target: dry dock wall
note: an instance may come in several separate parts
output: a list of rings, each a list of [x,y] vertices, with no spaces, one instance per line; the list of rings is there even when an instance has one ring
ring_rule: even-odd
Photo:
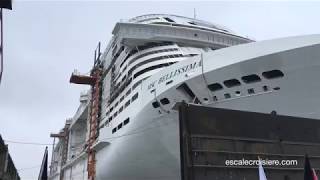
[[[297,165],[282,166],[266,165],[264,167],[268,179],[279,180],[303,180],[304,155],[308,154],[311,162],[311,166],[318,172],[320,167],[320,121],[315,119],[309,119],[277,115],[273,112],[269,114],[256,113],[205,107],[194,105],[182,104],[179,109],[180,133],[181,168],[182,180],[254,180],[259,179],[257,166],[246,166],[226,165],[226,160],[257,160],[258,158],[272,160],[297,160]]]

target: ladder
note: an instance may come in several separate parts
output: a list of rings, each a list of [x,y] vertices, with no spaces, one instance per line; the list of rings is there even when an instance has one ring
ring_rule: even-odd
[[[98,135],[98,121],[100,117],[100,113],[101,95],[101,78],[102,72],[101,68],[97,68],[93,70],[92,75],[95,80],[93,86],[92,84],[91,99],[90,115],[89,124],[89,131],[88,148],[87,153],[88,151],[88,162],[87,166],[88,172],[88,180],[94,180],[95,174],[95,163],[96,165],[95,157],[95,151],[93,146]]]

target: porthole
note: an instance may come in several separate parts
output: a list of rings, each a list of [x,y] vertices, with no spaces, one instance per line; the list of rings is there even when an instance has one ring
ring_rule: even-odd
[[[240,91],[236,91],[235,94],[236,96],[240,96],[241,94],[241,92]]]
[[[268,86],[263,86],[263,91],[268,91],[269,90]]]
[[[212,91],[217,91],[223,89],[223,86],[221,84],[217,83],[213,83],[213,84],[208,85],[208,88]]]
[[[217,96],[213,96],[213,101],[218,101],[218,100]]]
[[[255,92],[253,88],[249,88],[251,89],[248,89],[248,94],[254,94]]]
[[[229,88],[237,86],[240,86],[241,84],[239,80],[235,79],[232,79],[224,81],[224,85]]]
[[[279,78],[284,76],[283,72],[282,72],[279,70],[270,70],[272,71],[267,71],[262,73],[263,76],[267,79],[272,79]]]
[[[250,74],[252,75],[243,76],[241,79],[244,81],[242,82],[248,83],[252,83],[261,81],[261,79],[258,75],[254,74]]]
[[[155,109],[156,108],[160,107],[160,105],[158,101],[156,101],[152,103],[152,105]]]

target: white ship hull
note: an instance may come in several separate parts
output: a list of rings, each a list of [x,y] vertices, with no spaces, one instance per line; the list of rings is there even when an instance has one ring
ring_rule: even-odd
[[[319,119],[320,115],[320,84],[318,80],[320,69],[320,36],[311,36],[297,37],[253,43],[226,48],[210,53],[204,53],[202,58],[198,57],[193,57],[170,66],[164,69],[142,82],[141,87],[136,89],[139,94],[139,98],[119,115],[119,119],[126,119],[130,114],[130,123],[112,135],[111,130],[118,125],[120,121],[113,121],[101,129],[98,142],[108,144],[96,152],[96,178],[102,180],[156,180],[180,180],[180,162],[178,114],[173,108],[176,102],[191,101],[175,88],[185,82],[204,106],[208,106],[267,113],[275,111],[279,114]],[[262,81],[248,84],[243,83],[239,86],[223,89],[216,92],[211,91],[206,87],[210,84],[217,82],[221,83],[226,80],[234,78],[238,79],[249,74],[258,74]],[[270,79],[263,78],[262,71],[281,70],[285,76],[280,78]],[[170,103],[157,108],[152,107],[152,101],[168,98]],[[191,66],[187,72],[171,73],[182,67]],[[248,89],[255,91],[248,93]],[[165,84],[172,80],[170,84]]]

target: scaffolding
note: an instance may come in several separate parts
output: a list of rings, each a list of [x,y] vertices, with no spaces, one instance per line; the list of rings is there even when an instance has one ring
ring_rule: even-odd
[[[94,65],[91,71],[90,75],[82,75],[76,71],[73,72],[70,78],[70,83],[90,85],[91,87],[91,98],[89,112],[90,116],[89,117],[89,137],[87,143],[88,144],[87,149],[88,158],[87,165],[88,176],[88,180],[94,180],[95,178],[96,161],[95,156],[94,144],[98,135],[98,122],[100,117],[101,103],[101,92],[102,72],[102,67],[100,59],[100,44],[99,42],[98,47],[95,51]]]

